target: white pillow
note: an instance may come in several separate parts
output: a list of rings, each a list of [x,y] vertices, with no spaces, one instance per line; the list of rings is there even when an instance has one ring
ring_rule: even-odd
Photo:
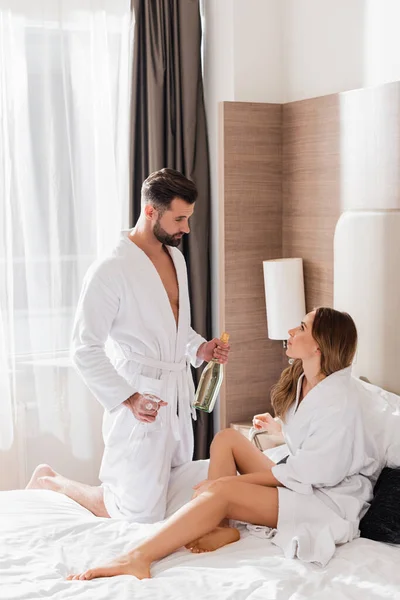
[[[361,393],[363,412],[366,426],[369,432],[373,434],[379,453],[381,468],[385,466],[396,467],[400,467],[400,396],[385,390],[379,387],[355,378],[353,378]]]

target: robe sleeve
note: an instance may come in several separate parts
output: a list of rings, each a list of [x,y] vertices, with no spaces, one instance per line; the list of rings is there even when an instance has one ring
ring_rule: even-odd
[[[289,456],[285,464],[278,464],[271,469],[276,479],[289,489],[304,494],[311,494],[314,487],[328,487],[338,485],[349,473],[353,457],[354,429],[354,419],[342,408],[321,408],[321,414],[314,418],[310,426],[309,434],[295,455]]]
[[[105,346],[113,321],[118,313],[119,305],[119,296],[115,286],[108,281],[101,270],[87,272],[76,313],[72,337],[71,357],[74,364],[90,390],[106,410],[110,411],[116,408],[138,390],[132,388],[128,383],[115,369],[105,351]]]
[[[190,326],[189,330],[188,341],[186,348],[186,354],[189,358],[191,363],[194,368],[198,368],[203,362],[203,360],[197,357],[197,352],[200,345],[207,341],[199,334],[197,334]]]

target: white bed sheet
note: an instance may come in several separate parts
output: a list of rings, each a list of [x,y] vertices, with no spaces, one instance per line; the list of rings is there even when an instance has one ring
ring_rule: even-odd
[[[281,552],[270,540],[257,538],[244,529],[240,541],[210,554],[194,555],[183,549],[153,566],[151,580],[140,581],[128,576],[84,582],[65,582],[66,575],[104,562],[125,551],[156,529],[159,525],[137,525],[121,521],[97,518],[71,500],[54,492],[33,490],[0,492],[0,600],[33,600],[46,598],[68,600],[182,599],[289,600],[392,599],[400,598],[400,548],[360,539],[337,549],[336,555],[325,568],[284,559]],[[199,461],[176,472],[170,489],[169,508],[170,513],[189,498],[192,484],[206,476],[207,461]]]

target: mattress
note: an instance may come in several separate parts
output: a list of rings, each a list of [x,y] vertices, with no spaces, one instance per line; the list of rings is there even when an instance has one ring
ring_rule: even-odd
[[[152,579],[139,581],[129,576],[101,579],[85,582],[64,580],[67,575],[105,562],[129,549],[157,529],[160,525],[141,525],[115,520],[97,518],[70,499],[54,492],[42,490],[0,492],[0,600],[71,599],[75,600],[180,599],[257,600],[275,599],[284,600],[393,599],[400,598],[400,548],[362,539],[358,539],[337,549],[336,555],[325,568],[284,558],[281,552],[269,539],[257,537],[243,526],[240,541],[212,553],[195,555],[183,548],[152,567]],[[168,509],[170,514],[190,498],[192,485],[206,476],[208,461],[198,461],[174,471],[170,487]]]

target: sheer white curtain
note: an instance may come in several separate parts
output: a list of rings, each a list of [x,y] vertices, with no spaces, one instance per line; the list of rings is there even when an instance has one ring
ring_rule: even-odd
[[[122,227],[127,226],[129,210],[129,129],[130,77],[133,27],[129,0],[0,0],[0,490],[24,486],[31,469],[39,462],[48,462],[69,475],[90,483],[95,482],[101,453],[101,410],[72,368],[68,356],[72,323],[83,276],[89,265],[114,244]]]

